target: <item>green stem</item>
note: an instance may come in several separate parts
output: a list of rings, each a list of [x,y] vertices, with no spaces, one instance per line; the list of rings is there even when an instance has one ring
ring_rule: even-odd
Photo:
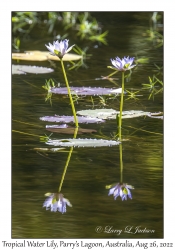
[[[119,124],[119,137],[121,143],[122,140],[122,119],[123,103],[124,87],[124,70],[122,73],[122,91],[121,96],[120,109]],[[120,154],[120,183],[124,182],[123,181],[123,167],[122,152],[122,142],[119,146]]]
[[[119,72],[117,71],[114,72],[107,76],[108,78],[112,76],[117,73]]]
[[[75,109],[73,99],[72,101],[72,97],[69,85],[66,74],[64,66],[63,61],[64,60],[60,59],[63,72],[67,88],[69,96],[69,97],[71,104],[72,109],[74,117],[75,126],[78,128],[78,119],[77,118]]]
[[[68,167],[71,156],[73,149],[73,148],[72,146],[69,152],[65,167],[63,172],[61,180],[58,191],[60,194],[62,186],[64,179],[67,169],[67,167]]]
[[[119,138],[121,142],[122,132],[121,134],[122,124],[122,117],[123,103],[124,88],[124,70],[122,73],[122,91],[121,95],[120,110],[119,125]]]
[[[16,132],[22,134],[29,135],[30,136],[34,136],[41,137],[41,136],[33,134],[23,132],[14,130],[12,130],[12,132]]]
[[[61,191],[62,185],[64,180],[68,165],[69,165],[70,160],[73,149],[73,147],[71,147],[68,155],[66,163],[64,169],[61,180],[58,190],[59,194]],[[73,139],[74,138],[75,139],[77,135],[78,129],[79,128],[75,128],[74,135]]]
[[[120,154],[120,183],[124,182],[123,181],[123,166],[122,153],[122,142],[119,146]]]

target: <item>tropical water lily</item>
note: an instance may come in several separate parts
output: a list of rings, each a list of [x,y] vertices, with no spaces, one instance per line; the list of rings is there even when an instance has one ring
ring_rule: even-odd
[[[49,209],[54,212],[57,212],[58,211],[62,213],[62,214],[66,212],[66,205],[70,206],[71,208],[72,206],[72,205],[69,201],[68,199],[64,198],[63,194],[59,193],[54,193],[50,194],[49,192],[49,195],[47,193],[46,196],[50,196],[45,200],[44,204],[43,202],[43,207],[46,207],[46,210],[50,210]]]
[[[45,45],[50,52],[50,54],[54,56],[58,56],[60,59],[64,57],[63,56],[67,53],[72,49],[74,45],[68,48],[68,44],[69,40],[67,39],[64,40],[59,42],[58,40],[53,42],[53,46],[50,42],[49,45],[46,45],[45,43]]]
[[[134,187],[130,185],[129,185],[126,183],[118,183],[116,184],[111,186],[110,184],[109,188],[110,188],[108,195],[112,195],[113,194],[115,201],[119,195],[120,196],[122,200],[123,202],[123,200],[127,200],[127,196],[128,197],[131,199],[132,199],[132,195],[130,189],[134,189]]]
[[[111,59],[111,61],[114,67],[119,71],[124,71],[129,70],[137,65],[132,65],[134,60],[134,57],[129,58],[129,56],[127,57],[125,57],[121,59],[118,57],[114,58],[116,59]]]

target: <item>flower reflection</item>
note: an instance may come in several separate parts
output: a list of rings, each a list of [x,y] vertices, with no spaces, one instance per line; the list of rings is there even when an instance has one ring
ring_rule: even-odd
[[[111,59],[111,61],[114,67],[119,71],[124,71],[129,70],[137,65],[132,65],[133,61],[134,61],[134,57],[129,58],[129,56],[127,57],[125,57],[121,59],[118,57],[115,58],[117,59]]]
[[[74,45],[69,48],[68,49],[68,44],[69,40],[65,39],[65,40],[59,42],[58,40],[53,42],[53,46],[50,42],[49,45],[46,45],[45,43],[45,45],[50,52],[50,54],[54,56],[58,56],[60,59],[64,57],[63,56],[71,50]]]
[[[48,193],[48,194],[45,195],[48,196],[49,196],[45,201],[43,204],[43,207],[46,207],[46,210],[50,210],[49,209],[53,212],[54,212],[58,211],[62,213],[62,214],[66,212],[66,205],[70,206],[71,208],[72,206],[72,205],[69,201],[69,200],[63,197],[63,194],[59,193],[51,193],[53,194]]]
[[[134,187],[130,185],[129,185],[126,183],[118,183],[114,185],[106,186],[106,188],[110,188],[108,195],[112,195],[113,194],[115,201],[119,195],[120,196],[122,200],[123,202],[123,200],[127,200],[127,196],[131,199],[132,199],[132,195],[130,189],[134,189]]]

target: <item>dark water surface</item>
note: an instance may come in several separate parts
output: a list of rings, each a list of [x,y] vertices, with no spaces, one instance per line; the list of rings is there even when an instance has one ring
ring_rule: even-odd
[[[142,238],[163,238],[163,120],[144,117],[123,120],[123,138],[130,140],[123,142],[123,181],[135,187],[132,193],[133,200],[121,201],[120,196],[115,201],[112,196],[108,196],[108,191],[105,186],[120,181],[120,163],[119,146],[95,148],[74,148],[63,184],[62,191],[65,197],[72,203],[73,207],[67,207],[67,213],[63,214],[46,211],[42,206],[45,199],[44,194],[48,192],[57,192],[68,154],[69,148],[65,152],[53,153],[38,153],[33,148],[46,147],[45,143],[41,142],[39,136],[49,135],[51,133],[45,129],[45,125],[50,123],[39,121],[40,117],[48,115],[72,115],[68,98],[60,95],[53,95],[52,106],[44,100],[46,93],[42,87],[47,79],[51,78],[65,87],[63,75],[58,61],[58,67],[53,73],[40,75],[29,74],[12,76],[12,129],[18,131],[36,135],[30,136],[14,132],[12,136],[12,238]],[[148,76],[152,77],[155,69],[154,63],[163,66],[163,49],[154,47],[151,41],[147,40],[143,34],[149,29],[151,13],[136,13],[91,13],[102,23],[104,31],[108,30],[108,46],[100,45],[96,48],[97,43],[89,43],[89,53],[94,55],[87,61],[88,69],[81,68],[77,70],[68,71],[68,78],[71,86],[84,86],[115,87],[113,83],[108,80],[94,80],[111,73],[107,66],[111,65],[110,58],[129,56],[145,56],[149,58],[149,64],[140,64],[132,75],[131,81],[125,84],[126,89],[140,90],[143,83],[149,83]],[[148,101],[149,91],[140,91],[139,100],[124,100],[124,110],[139,110],[157,112],[163,110],[163,97],[162,92]],[[87,135],[78,135],[77,138],[96,138],[101,133],[110,138],[116,131],[116,122],[111,119],[102,124],[82,124],[81,128],[89,128],[98,130],[97,134]],[[46,50],[44,44],[53,41],[53,37],[49,36],[44,39],[39,36],[37,41],[37,30],[35,30],[35,36],[21,42],[21,53],[25,50]],[[90,97],[85,97],[75,105],[77,111],[92,108]],[[104,108],[113,108],[119,110],[120,96],[114,100],[110,100]],[[29,62],[21,61],[20,64],[35,65],[47,67],[52,67],[49,62]],[[71,138],[74,136],[54,133],[50,138],[54,139]],[[122,230],[121,234],[114,232],[107,233],[103,231],[109,229]],[[121,74],[118,72],[116,83],[121,87]],[[146,228],[147,232],[134,232],[137,226],[142,230]],[[96,232],[96,226],[101,226],[104,230],[100,233]],[[102,108],[97,97],[93,99],[99,105],[94,108]],[[125,232],[126,227],[132,227],[132,233]],[[69,37],[70,45],[74,43],[73,37]],[[85,46],[82,41],[77,45],[83,48]],[[140,131],[139,128],[150,132]]]

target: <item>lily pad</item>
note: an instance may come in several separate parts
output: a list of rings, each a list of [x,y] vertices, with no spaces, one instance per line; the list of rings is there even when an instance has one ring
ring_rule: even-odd
[[[73,127],[68,126],[67,124],[62,124],[64,125],[46,125],[46,129],[51,132],[65,134],[74,134],[75,130],[75,128]],[[78,128],[78,134],[91,133],[97,132],[97,130],[89,129]]]
[[[55,153],[59,151],[62,152],[60,151],[66,149],[64,148],[34,148],[33,150],[40,152],[48,152]]]
[[[99,95],[109,95],[114,94],[112,95],[121,94],[122,90],[122,88],[115,89],[109,88],[93,87],[71,87],[71,94],[80,95],[94,95],[92,96]],[[65,87],[61,87],[59,88],[52,88],[50,91],[55,94],[68,94],[67,88]]]
[[[69,139],[53,140],[49,139],[46,143],[46,144],[55,146],[70,147],[96,147],[111,146],[118,145],[121,143],[118,141],[109,140],[97,139]]]
[[[45,121],[53,122],[64,123],[74,123],[74,117],[72,116],[60,116],[54,115],[56,116],[48,116],[40,117],[40,120]],[[97,123],[106,122],[102,119],[90,117],[87,117],[77,116],[78,122],[79,123],[87,123],[85,124],[92,123]]]
[[[12,53],[12,59],[17,60],[37,61],[55,60],[57,61],[61,60],[56,56],[52,56],[48,51],[27,51],[24,53]],[[63,58],[63,61],[72,61],[79,60],[83,57],[80,55],[79,55],[68,53],[69,54],[65,54]]]
[[[119,112],[121,111],[117,111],[113,109],[96,109],[92,110],[82,110],[77,112],[78,115],[94,117],[94,118],[105,119],[116,119],[116,115],[121,113]],[[150,112],[146,112],[137,110],[131,110],[129,111],[123,111],[122,114],[122,119],[127,118],[131,118],[143,116],[150,114]]]
[[[163,112],[158,112],[154,113],[150,113],[148,116],[152,118],[163,119]]]
[[[84,116],[89,116],[95,118],[105,119],[109,119],[111,118],[112,120],[114,116],[116,119],[116,114],[119,113],[119,112],[113,109],[95,109],[93,110],[82,110],[77,112],[77,114]]]
[[[44,67],[33,66],[23,65],[12,65],[12,74],[27,74],[25,73],[41,74],[50,73],[54,71],[53,69]]]
[[[137,110],[129,110],[131,111],[126,111],[122,112],[123,114],[122,115],[122,119],[133,118],[144,116],[148,116],[150,112],[141,111]]]

